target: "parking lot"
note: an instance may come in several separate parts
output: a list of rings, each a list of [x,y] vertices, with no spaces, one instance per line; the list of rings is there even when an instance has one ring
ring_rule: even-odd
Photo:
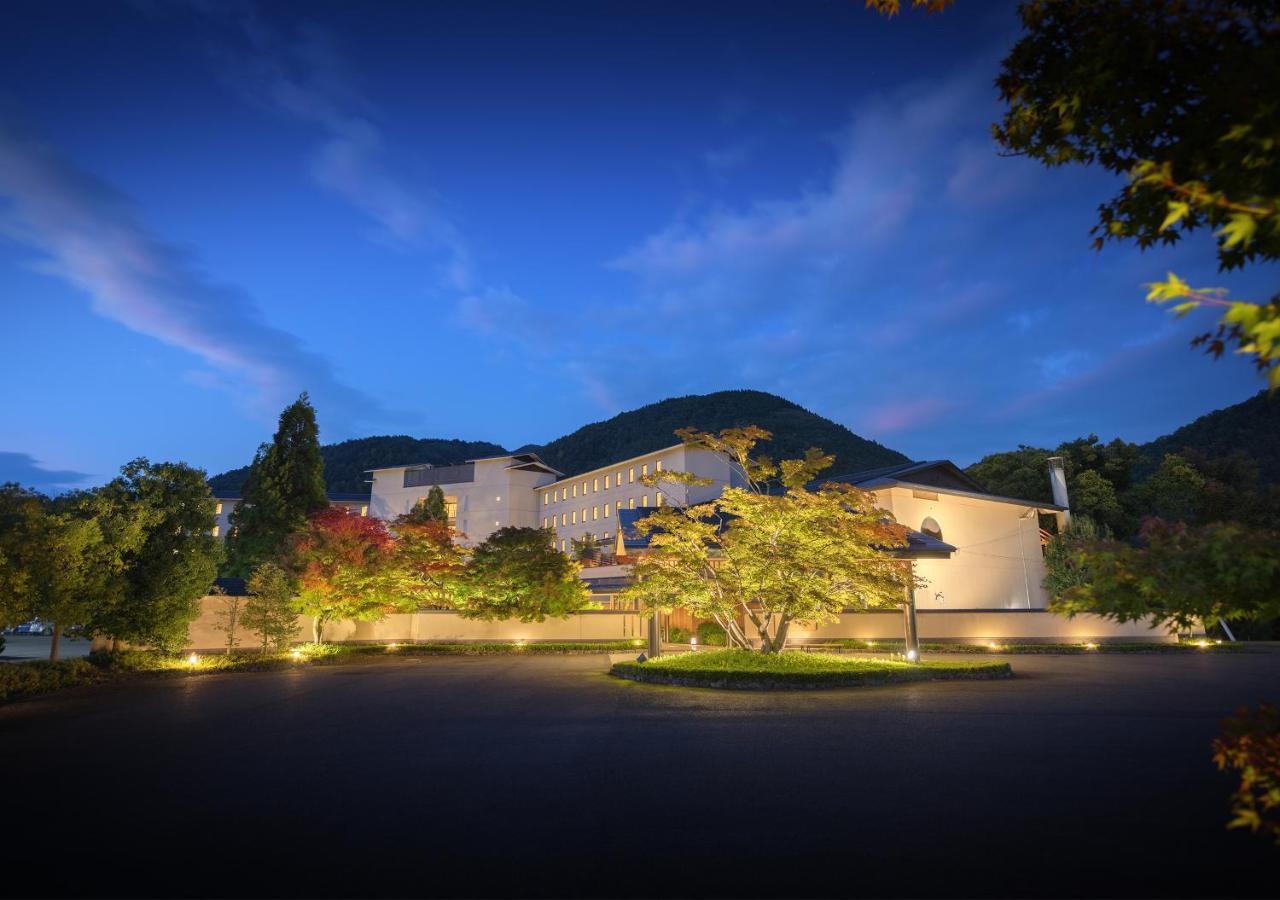
[[[1015,679],[792,693],[731,692],[646,686],[609,678],[603,657],[409,658],[281,672],[148,680],[74,690],[0,707],[0,741],[10,779],[3,798],[13,826],[6,844],[13,858],[49,858],[51,864],[5,869],[9,895],[331,895],[1104,896],[1273,896],[1278,850],[1254,835],[1224,830],[1233,780],[1211,764],[1209,746],[1221,718],[1242,703],[1280,702],[1280,652],[1237,654],[1014,657]]]
[[[0,657],[0,662],[18,662],[36,659],[48,659],[52,638],[48,636],[4,634],[5,647]],[[90,652],[90,640],[74,640],[64,637],[60,640],[60,657],[64,659],[85,656]]]

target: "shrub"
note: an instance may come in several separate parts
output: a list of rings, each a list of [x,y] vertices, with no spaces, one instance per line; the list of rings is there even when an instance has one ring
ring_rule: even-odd
[[[724,630],[718,623],[712,621],[708,621],[700,624],[697,629],[697,636],[699,645],[712,646],[726,646],[726,634]]]
[[[102,671],[83,658],[53,662],[41,660],[15,664],[0,664],[0,702],[94,682],[103,677]]]
[[[688,643],[692,634],[689,629],[678,626],[669,626],[668,631],[668,641],[674,643]]]

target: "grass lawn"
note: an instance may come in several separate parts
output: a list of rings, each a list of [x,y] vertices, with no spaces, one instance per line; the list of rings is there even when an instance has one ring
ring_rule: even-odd
[[[1097,642],[1047,643],[1004,641],[969,643],[921,643],[921,651],[938,654],[982,654],[987,653],[1032,654],[1142,653],[1170,653],[1239,652],[1248,649],[1243,642],[1233,643],[1209,640],[1170,643],[1130,641],[1126,642]],[[838,639],[808,646],[820,649],[902,653],[904,644],[903,640]]]
[[[458,656],[599,654],[620,651],[634,651],[644,643],[638,640],[525,643],[520,642],[388,644],[304,644],[283,652],[264,653],[242,649],[234,653],[173,654],[154,651],[99,652],[82,659],[70,659],[57,662],[39,661],[0,664],[0,703],[76,686],[141,675],[162,676],[185,676],[223,672],[280,670],[299,666],[333,664],[393,656],[449,655]]]
[[[1011,678],[1012,670],[1007,662],[987,660],[953,660],[912,663],[895,659],[864,658],[826,653],[793,651],[768,655],[735,649],[697,652],[666,656],[644,662],[626,661],[615,663],[610,670],[612,675],[638,681],[689,686],[752,689],[803,689],[912,682],[936,680]]]

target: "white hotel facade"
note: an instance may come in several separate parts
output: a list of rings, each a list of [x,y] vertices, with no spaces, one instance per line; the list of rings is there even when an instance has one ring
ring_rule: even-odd
[[[406,513],[437,484],[443,491],[451,521],[465,544],[476,545],[502,526],[541,527],[554,531],[556,547],[567,552],[571,541],[589,535],[612,544],[618,531],[618,509],[639,509],[669,504],[680,506],[705,502],[719,496],[726,486],[740,483],[740,476],[720,453],[679,444],[568,477],[548,465],[532,452],[475,459],[452,466],[397,466],[369,470],[373,480],[368,514],[388,521]],[[689,486],[667,482],[656,488],[642,484],[642,477],[664,471],[686,471],[712,481],[708,486]]]

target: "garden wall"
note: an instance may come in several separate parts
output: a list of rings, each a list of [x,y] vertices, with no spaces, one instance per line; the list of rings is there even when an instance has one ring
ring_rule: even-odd
[[[335,621],[326,624],[324,634],[325,640],[338,642],[493,641],[587,641],[643,638],[646,634],[644,620],[634,612],[603,610],[591,610],[562,619],[549,619],[540,623],[525,623],[514,620],[487,622],[467,619],[451,611],[425,611],[409,614],[395,614],[376,622]],[[209,650],[226,647],[226,634],[216,627],[221,621],[219,613],[228,598],[221,596],[208,596],[201,599],[201,613],[188,630],[188,650]],[[311,641],[312,618],[300,615],[297,641]],[[239,628],[237,634],[239,646],[246,648],[256,646],[258,635]]]
[[[923,610],[916,612],[920,641],[984,642],[991,640],[1037,642],[1130,641],[1176,641],[1176,635],[1164,629],[1152,629],[1142,622],[1119,624],[1090,614],[1068,619],[1043,610],[1002,610]],[[878,640],[903,638],[904,620],[902,611],[885,611],[841,613],[839,621],[814,628],[792,624],[788,640],[800,642],[826,639],[849,638]]]

